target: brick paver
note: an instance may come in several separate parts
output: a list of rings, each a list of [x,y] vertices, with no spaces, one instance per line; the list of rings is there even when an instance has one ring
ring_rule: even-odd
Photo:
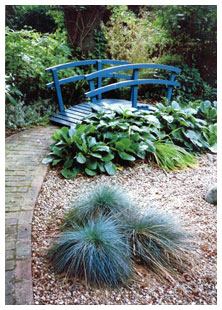
[[[28,305],[33,304],[32,280],[31,269],[31,227],[33,212],[36,200],[48,167],[42,164],[42,160],[47,153],[49,144],[52,143],[51,137],[54,131],[58,127],[52,126],[46,127],[36,127],[16,134],[6,139],[5,157],[5,236],[6,240],[5,245],[5,305]]]

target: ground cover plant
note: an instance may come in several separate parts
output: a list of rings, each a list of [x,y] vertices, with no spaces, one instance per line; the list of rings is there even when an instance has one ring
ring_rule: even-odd
[[[191,234],[185,231],[177,219],[171,215],[157,212],[155,209],[148,209],[145,214],[140,214],[136,205],[131,202],[126,193],[119,188],[106,185],[101,185],[91,189],[85,198],[72,205],[65,217],[61,228],[62,232],[58,236],[56,242],[48,249],[47,257],[55,272],[58,273],[65,273],[67,277],[71,277],[74,281],[80,278],[85,280],[86,285],[94,285],[104,288],[117,288],[123,285],[128,285],[136,276],[134,262],[144,265],[149,270],[157,274],[162,278],[175,276],[177,272],[186,270],[187,263],[189,263],[188,254],[192,254],[192,246],[190,240]],[[113,198],[109,199],[111,193]]]
[[[93,176],[99,173],[115,174],[117,169],[127,165],[132,165],[135,161],[139,159],[157,163],[163,169],[167,171],[191,166],[195,164],[195,159],[194,155],[205,152],[216,152],[217,138],[217,127],[216,123],[217,117],[216,102],[204,101],[202,102],[198,101],[190,103],[189,106],[183,106],[174,100],[172,103],[160,103],[151,111],[139,111],[121,106],[107,107],[106,111],[94,106],[95,111],[74,128],[69,129],[64,126],[62,129],[56,130],[52,138],[54,142],[50,147],[51,151],[43,162],[52,164],[52,166],[60,165],[62,175],[66,178],[73,178],[78,174],[83,172],[89,176]]]

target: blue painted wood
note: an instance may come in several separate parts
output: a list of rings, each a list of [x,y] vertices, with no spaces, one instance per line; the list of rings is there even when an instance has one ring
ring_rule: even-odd
[[[125,61],[116,60],[102,59],[97,59],[93,60],[87,60],[72,62],[64,64],[62,64],[47,68],[48,69],[45,69],[46,72],[50,72],[53,70],[51,69],[61,70],[70,68],[75,67],[85,66],[92,65],[96,65],[99,60],[100,62],[101,60],[102,64],[118,65],[129,64],[129,62]]]
[[[172,92],[173,88],[174,87],[170,86],[169,85],[167,93],[167,97],[168,101],[171,101]],[[171,73],[170,81],[173,82],[174,82],[175,77],[175,73]]]
[[[75,82],[81,80],[82,80],[86,77],[83,75],[79,75],[66,78],[62,79],[59,79],[58,76],[57,71],[66,69],[71,68],[84,66],[97,65],[97,70],[101,70],[103,64],[108,65],[106,64],[113,65],[118,65],[129,64],[129,62],[117,60],[101,59],[96,59],[94,60],[86,60],[62,64],[48,68],[47,67],[46,72],[51,72],[53,77],[53,82],[48,83],[46,86],[49,88],[55,87],[57,96],[57,100],[59,105],[59,109],[61,112],[64,111],[64,106],[61,89],[60,86],[68,83]],[[98,77],[98,86],[101,87],[102,85],[102,77]],[[102,97],[101,93],[98,98],[99,101]]]
[[[155,84],[166,85],[168,86],[167,97],[170,102],[173,86],[178,86],[181,84],[175,81],[175,74],[182,71],[178,68],[164,65],[154,64],[131,64],[125,61],[102,59],[96,59],[94,60],[87,60],[74,62],[51,67],[46,69],[47,72],[51,72],[53,77],[53,82],[48,83],[46,87],[50,88],[55,87],[59,106],[60,113],[59,113],[49,119],[62,125],[72,126],[81,121],[81,119],[91,113],[92,111],[91,107],[87,101],[65,110],[60,86],[69,83],[85,79],[89,82],[90,91],[86,93],[86,97],[91,98],[92,103],[101,106],[106,109],[102,104],[107,103],[110,105],[118,103],[135,107],[139,109],[151,109],[146,105],[137,104],[138,85],[147,84]],[[94,66],[97,70],[97,71],[87,75],[78,75],[60,79],[58,77],[57,71],[74,67],[80,67],[83,66]],[[138,79],[139,75],[139,69],[155,69],[166,70],[171,72],[170,80],[146,79]],[[111,90],[117,89],[123,87],[131,87],[131,94],[130,101],[115,99],[102,99],[102,94]],[[109,78],[124,79],[124,81],[114,83],[110,85],[102,86],[102,82],[103,78]],[[132,75],[121,73],[125,70],[133,70]],[[110,68],[102,69],[104,65],[115,65]],[[95,86],[95,79],[97,79],[97,89]]]
[[[63,85],[69,83],[81,80],[84,80],[84,75],[80,75],[78,76],[74,76],[58,80],[59,85]],[[52,82],[45,85],[49,88],[55,87],[55,83],[53,82]]]
[[[89,92],[85,95],[92,98],[92,102],[95,103],[96,101],[95,96],[100,96],[104,92],[110,91],[119,88],[129,86],[131,85],[131,94],[130,98],[133,107],[137,107],[137,102],[138,84],[161,84],[168,85],[167,98],[170,102],[171,99],[173,86],[177,86],[181,85],[177,82],[174,82],[175,74],[181,72],[181,69],[171,66],[156,64],[147,64],[143,63],[141,64],[129,64],[117,66],[105,69],[86,75],[85,77],[90,83],[90,91],[95,90],[95,86],[92,81],[95,79],[102,78],[110,74],[110,75],[120,71],[129,70],[134,70],[132,75],[131,80],[137,81],[137,83],[132,83],[121,82],[112,84],[107,86],[107,88],[99,87],[100,91],[96,92]],[[170,71],[171,75],[170,80],[146,79],[147,81],[146,83],[145,80],[138,82],[138,69],[156,69]]]
[[[59,83],[58,77],[56,69],[52,69],[52,72],[55,86],[57,95],[58,105],[59,103],[59,108],[61,112],[64,111],[64,107],[62,95],[61,90]]]
[[[137,106],[137,102],[138,88],[138,84],[134,84],[136,85],[132,86],[131,90],[132,94],[132,105],[135,109]],[[134,69],[133,74],[133,80],[136,80],[137,82],[139,74],[139,70],[138,69]]]
[[[178,86],[181,84],[178,82],[172,82],[168,80],[149,79],[137,79],[139,80],[124,81],[101,87],[102,88],[92,90],[86,93],[85,92],[86,97],[90,97],[91,98],[96,96],[101,93],[103,93],[120,88],[125,87],[133,86],[137,85],[148,84],[170,85],[174,86]]]
[[[99,60],[97,62],[97,71],[103,70],[102,69],[102,62],[103,61]],[[99,76],[98,79],[97,84],[98,82],[97,86],[98,88],[102,87],[102,77]],[[101,100],[102,98],[102,94],[99,94],[98,96],[98,100]]]
[[[117,66],[101,70],[102,71],[95,72],[85,75],[86,80],[90,80],[96,78],[100,77],[99,76],[103,77],[104,74],[120,71],[130,70],[139,69],[160,69],[174,72],[179,73],[181,72],[181,69],[171,66],[156,64],[148,64],[144,63],[142,64],[130,64]]]
[[[46,71],[46,72],[50,72],[54,69],[58,70],[56,71],[66,69],[74,67],[84,66],[88,65],[92,65],[96,64],[96,60],[84,60],[82,61],[72,62],[64,64],[57,65],[52,67],[47,68]]]

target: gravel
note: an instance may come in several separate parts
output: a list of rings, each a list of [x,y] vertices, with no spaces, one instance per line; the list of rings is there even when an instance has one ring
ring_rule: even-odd
[[[216,206],[210,204],[204,200],[206,193],[217,181],[217,155],[203,155],[198,159],[198,163],[194,169],[188,169],[166,173],[157,167],[151,167],[140,161],[132,168],[125,168],[113,176],[100,175],[92,178],[80,176],[73,180],[62,179],[57,169],[50,170],[45,179],[35,207],[32,226],[32,266],[34,301],[35,305],[213,305],[217,304],[217,213]],[[128,288],[122,288],[118,291],[101,290],[90,287],[86,288],[83,282],[66,279],[64,275],[55,275],[44,256],[52,243],[53,239],[59,232],[59,227],[65,213],[69,208],[71,202],[82,198],[90,187],[102,183],[118,185],[129,193],[133,201],[139,205],[142,211],[152,206],[163,212],[176,213],[187,230],[194,231],[200,241],[196,253],[196,261],[190,269],[190,273],[183,273],[175,282],[167,278],[165,282],[139,265],[137,267],[138,281],[134,281]]]

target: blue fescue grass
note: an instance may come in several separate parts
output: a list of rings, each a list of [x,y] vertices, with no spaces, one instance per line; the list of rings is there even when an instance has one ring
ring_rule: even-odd
[[[67,277],[71,277],[85,279],[86,285],[92,284],[100,287],[117,288],[123,285],[127,285],[133,275],[133,267],[128,244],[122,235],[115,220],[110,217],[104,216],[100,216],[97,218],[92,218],[85,222],[84,226],[73,225],[72,229],[64,232],[60,234],[57,241],[54,245],[48,252],[47,256],[54,268],[55,272],[60,273],[66,272]]]
[[[77,223],[81,225],[90,218],[94,217],[95,218],[100,215],[110,215],[114,217],[119,217],[123,213],[128,212],[129,209],[131,209],[132,204],[126,193],[121,189],[116,186],[100,185],[93,188],[87,193],[86,197],[82,199],[77,203],[71,205],[71,208],[64,218],[62,229],[66,229]]]
[[[177,218],[165,212],[160,213],[157,209],[148,209],[142,215],[138,210],[138,206],[133,204],[129,199],[127,195],[121,188],[105,185],[101,185],[91,189],[85,198],[76,203],[66,215],[62,227],[63,232],[58,237],[57,241],[48,252],[48,258],[57,273],[66,273],[67,277],[71,277],[85,279],[86,285],[95,285],[101,287],[116,288],[129,283],[131,278],[135,279],[134,272],[134,262],[143,264],[152,272],[164,278],[169,277],[173,278],[179,272],[185,270],[191,260],[189,256],[192,252],[192,244],[191,239],[192,235],[185,230]]]
[[[161,213],[156,210],[147,210],[145,214],[137,214],[130,218],[126,218],[125,225],[125,232],[130,239],[131,245],[131,250],[135,259],[146,266],[151,271],[164,277],[172,275],[179,271],[185,270],[190,257],[189,254],[192,250],[191,241],[194,241],[192,234],[186,231],[176,217],[166,213]]]

